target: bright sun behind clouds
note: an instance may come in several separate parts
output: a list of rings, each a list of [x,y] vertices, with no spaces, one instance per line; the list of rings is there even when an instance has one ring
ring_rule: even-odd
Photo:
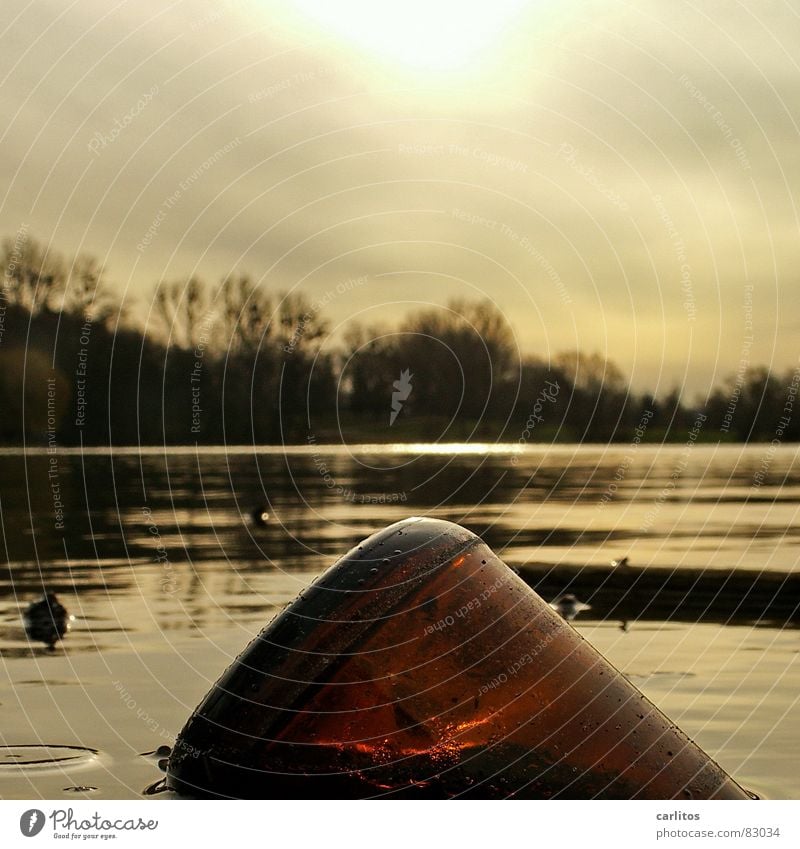
[[[525,0],[406,0],[402,2],[380,2],[370,0],[292,0],[292,5],[300,12],[319,23],[346,43],[370,53],[386,62],[417,71],[456,71],[469,68],[494,46],[526,4]]]

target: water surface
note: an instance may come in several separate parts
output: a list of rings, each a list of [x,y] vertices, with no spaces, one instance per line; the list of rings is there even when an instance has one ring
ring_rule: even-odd
[[[622,671],[743,784],[766,796],[800,798],[800,782],[793,757],[800,735],[797,687],[800,472],[796,446],[532,447],[520,452],[512,446],[356,446],[333,448],[311,445],[293,449],[216,448],[28,451],[0,450],[0,517],[5,568],[0,575],[0,746],[0,796],[7,798],[133,798],[159,776],[157,747],[170,744],[198,701],[252,636],[326,566],[372,531],[412,514],[456,520],[477,532],[549,601],[567,588],[590,606],[573,623]],[[56,592],[75,618],[72,631],[54,653],[27,642],[19,613],[44,587]],[[263,528],[252,520],[256,507],[270,516]],[[43,758],[29,758],[31,746],[42,746]],[[628,566],[609,565],[627,556]]]

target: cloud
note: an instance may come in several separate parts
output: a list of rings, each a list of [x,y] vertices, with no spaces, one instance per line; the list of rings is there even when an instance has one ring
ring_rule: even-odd
[[[38,3],[35,11],[17,0],[9,5],[16,18],[0,42],[0,102],[8,121],[2,140],[3,232],[13,233],[21,222],[63,251],[85,249],[105,258],[120,287],[146,301],[157,279],[197,273],[214,280],[233,268],[247,269],[274,289],[301,286],[314,297],[347,277],[368,274],[374,283],[330,304],[330,319],[341,322],[361,308],[388,321],[398,316],[394,301],[422,298],[439,303],[456,293],[484,292],[507,310],[527,351],[539,353],[578,346],[627,362],[640,385],[665,372],[699,391],[719,372],[736,368],[743,285],[755,282],[759,357],[782,366],[797,355],[778,315],[798,305],[793,271],[798,217],[790,177],[798,171],[798,37],[795,18],[784,6],[675,8],[659,4],[582,3],[529,11],[498,46],[498,58],[481,73],[405,74],[287,13],[287,2],[143,3],[112,9],[94,0],[79,0],[67,15],[59,2]]]

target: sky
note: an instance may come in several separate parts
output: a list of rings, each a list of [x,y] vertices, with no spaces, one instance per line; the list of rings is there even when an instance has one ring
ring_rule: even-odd
[[[800,11],[787,2],[579,2],[575,0],[367,3],[362,0],[183,0],[74,0],[4,0],[0,36],[0,99],[5,120],[0,128],[0,235],[12,238],[22,229],[61,253],[99,256],[135,319],[146,324],[155,283],[197,275],[215,284],[229,271],[247,271],[268,291],[302,290],[317,304],[337,341],[352,322],[392,327],[410,310],[464,296],[491,299],[510,320],[521,353],[546,359],[567,348],[600,353],[617,363],[637,390],[700,396],[745,365],[765,364],[782,372],[800,365],[800,290],[797,191],[800,160]]]

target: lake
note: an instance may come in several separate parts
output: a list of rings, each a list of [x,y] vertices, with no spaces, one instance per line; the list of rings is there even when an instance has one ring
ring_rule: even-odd
[[[604,655],[742,784],[765,798],[800,798],[798,672],[800,467],[797,446],[650,446],[368,445],[335,447],[312,444],[293,448],[225,448],[0,450],[0,511],[5,568],[0,576],[0,729],[0,798],[137,798],[160,777],[155,749],[171,744],[198,701],[251,638],[327,566],[368,534],[412,514],[445,518],[473,529],[550,602],[567,588],[589,607],[572,622]],[[27,640],[20,613],[45,587],[56,593],[74,617],[71,631],[53,653]],[[263,526],[253,520],[254,509],[269,515]]]

